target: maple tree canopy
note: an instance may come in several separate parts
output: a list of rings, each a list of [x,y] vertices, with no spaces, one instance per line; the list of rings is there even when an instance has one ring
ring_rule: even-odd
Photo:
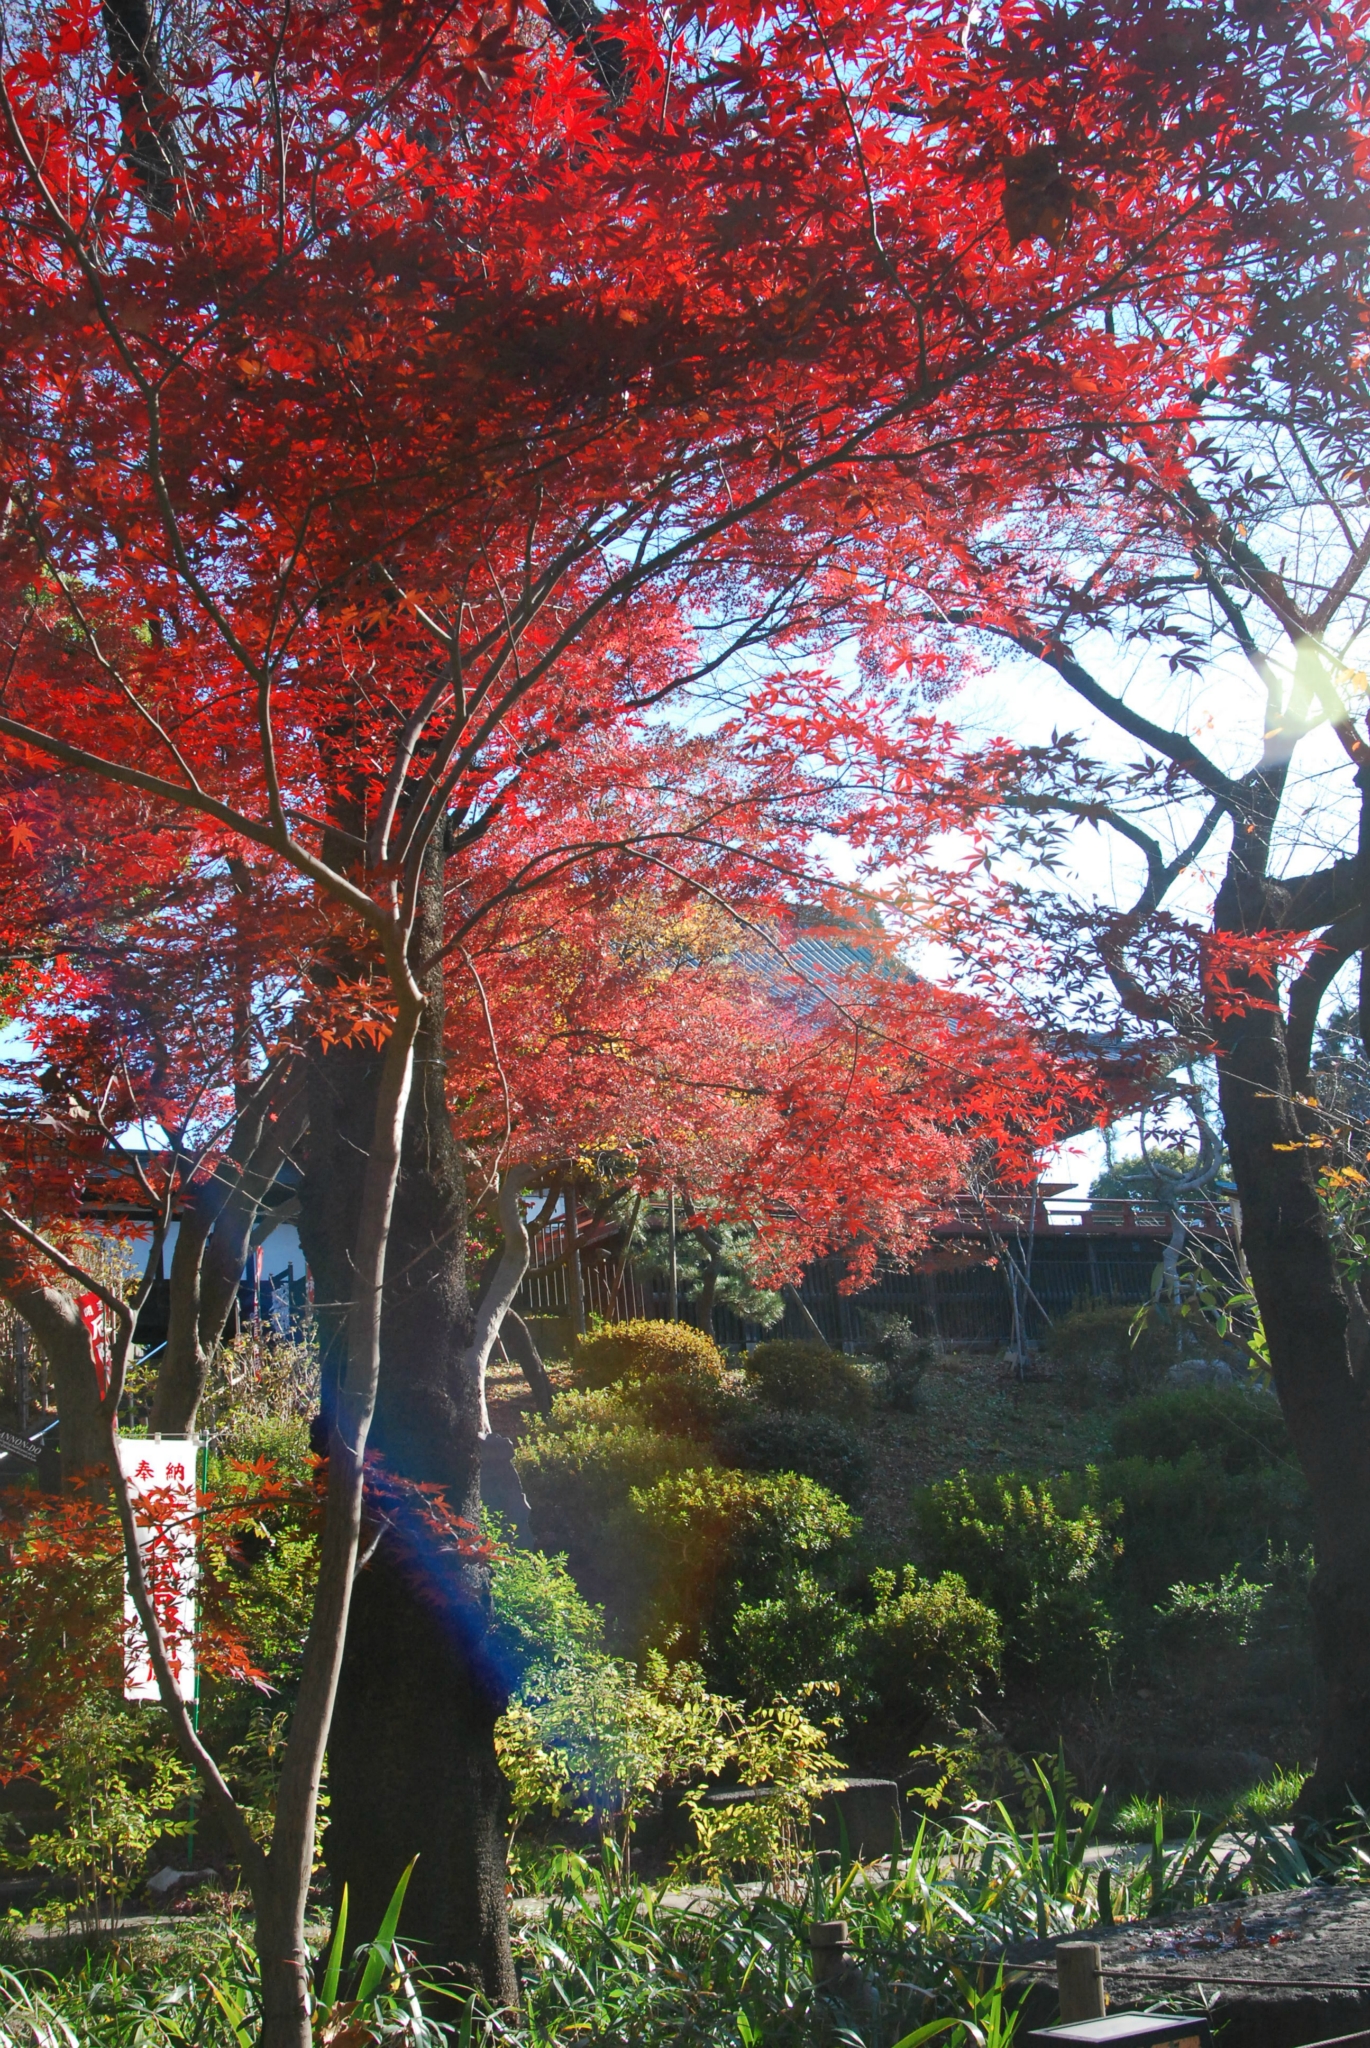
[[[816,828],[909,871],[994,793],[993,760],[943,771],[947,736],[907,701],[941,679],[917,623],[973,527],[1072,450],[1106,400],[1147,421],[1183,407],[1196,364],[1224,337],[1229,287],[1203,259],[1223,211],[1194,181],[1232,107],[1094,29],[1063,60],[1049,16],[1002,9],[993,38],[963,35],[932,5],[809,6],[680,9],[667,42],[644,5],[565,34],[529,9],[212,9],[194,40],[162,49],[93,3],[33,15],[7,51],[0,172],[8,230],[0,278],[0,427],[7,509],[0,535],[8,850],[26,890],[102,780],[182,862],[265,854],[271,881],[253,916],[259,988],[279,960],[300,968],[299,916],[326,913],[330,975],[314,1019],[328,1033],[383,1030],[390,1002],[376,935],[413,915],[426,843],[445,836],[451,960],[473,966],[479,928],[521,896],[647,866],[680,893],[768,914],[810,876]],[[907,1081],[908,1019],[868,1034],[842,1129],[870,1135]],[[728,689],[730,715],[710,747],[667,732],[662,709],[704,686]],[[752,1157],[801,1159],[799,1104],[815,1105],[812,1032],[779,1129]],[[935,1087],[921,1110],[933,1182],[950,1166]],[[858,650],[860,681],[824,666],[844,639]],[[927,1021],[927,998],[885,986],[878,995]]]

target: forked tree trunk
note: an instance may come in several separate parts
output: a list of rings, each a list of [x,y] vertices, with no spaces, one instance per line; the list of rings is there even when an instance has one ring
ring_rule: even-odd
[[[1276,1391],[1312,1497],[1315,1535],[1314,1624],[1323,1691],[1317,1765],[1300,1804],[1316,1817],[1346,1810],[1349,1795],[1370,1802],[1370,1407],[1353,1374],[1348,1341],[1348,1311],[1316,1185],[1315,1160],[1301,1128],[1285,1056],[1283,1023],[1268,986],[1253,983],[1254,1005],[1237,1018],[1217,1020],[1221,1104],[1232,1169],[1240,1200],[1244,1251],[1267,1336]]]
[[[325,1852],[336,1903],[349,1887],[349,1941],[374,1934],[401,1872],[418,1855],[399,1930],[428,1966],[450,1967],[500,2002],[515,1996],[505,1893],[504,1823],[507,1794],[494,1751],[493,1728],[507,1695],[491,1656],[488,1572],[435,1539],[418,1517],[387,1527],[358,1577],[329,1749],[329,1822]],[[417,1055],[391,1233],[382,1324],[382,1371],[370,1445],[397,1476],[441,1487],[452,1510],[475,1524],[479,1510],[480,1385],[469,1369],[472,1316],[466,1285],[465,1172],[445,1104],[440,988],[434,976]],[[321,1051],[313,1061],[301,1233],[315,1281],[327,1409],[338,1332],[348,1299],[347,1257],[374,1097],[376,1060],[365,1047]],[[417,946],[430,945],[441,926],[441,888],[427,889]]]
[[[230,1318],[253,1235],[265,1203],[302,1136],[306,1097],[302,1077],[291,1068],[253,1111],[240,1117],[226,1163],[212,1180],[196,1189],[183,1214],[171,1262],[167,1337],[154,1390],[150,1425],[154,1432],[176,1435],[192,1433],[209,1369]]]
[[[64,1489],[80,1474],[106,1469],[108,1434],[103,1414],[90,1336],[71,1293],[35,1279],[23,1254],[9,1254],[0,1246],[0,1291],[29,1327],[48,1365],[57,1409],[61,1475]]]

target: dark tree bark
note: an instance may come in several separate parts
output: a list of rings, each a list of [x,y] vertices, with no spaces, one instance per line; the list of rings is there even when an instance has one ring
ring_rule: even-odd
[[[160,52],[147,0],[103,0],[102,11],[111,64],[119,80],[125,159],[152,210],[163,213],[174,212],[176,182],[185,169],[174,129],[175,103],[163,75]]]
[[[1323,1692],[1317,1766],[1299,1802],[1315,1818],[1345,1812],[1349,1799],[1370,1800],[1370,1400],[1353,1356],[1353,1319],[1318,1189],[1312,1122],[1301,1098],[1317,1003],[1295,982],[1288,1039],[1274,982],[1250,972],[1233,978],[1247,1003],[1236,1016],[1210,999],[1225,1137],[1241,1207],[1243,1249],[1266,1333],[1275,1387],[1313,1503],[1315,1571],[1311,1597]],[[1252,830],[1236,833],[1228,872],[1214,911],[1217,931],[1237,934],[1271,928],[1289,898],[1264,878],[1274,804],[1254,816]],[[1370,864],[1370,779],[1363,768],[1359,864]],[[1341,917],[1358,924],[1363,914],[1355,902]],[[1315,956],[1313,978],[1323,972]]]
[[[1348,1794],[1363,1802],[1370,1798],[1370,1458],[1370,1416],[1365,1391],[1353,1374],[1348,1334],[1349,1314],[1287,1074],[1278,1010],[1254,1010],[1224,1027],[1219,1064],[1221,1102],[1232,1171],[1241,1202],[1243,1246],[1267,1336],[1275,1385],[1296,1454],[1308,1481],[1314,1510],[1316,1567],[1311,1597],[1324,1691],[1316,1770],[1304,1791],[1302,1807],[1316,1816],[1346,1810]]]
[[[712,1340],[715,1335],[714,1309],[721,1262],[722,1248],[717,1238],[707,1230],[697,1229],[696,1234],[708,1253],[708,1263],[702,1276],[700,1293],[694,1308],[698,1327]]]
[[[0,1290],[30,1329],[48,1365],[57,1408],[61,1482],[65,1489],[79,1475],[105,1472],[108,1434],[100,1408],[100,1391],[89,1335],[72,1294],[34,1279],[21,1247],[13,1247],[0,1246]]]
[[[447,1966],[500,2002],[515,1995],[505,1896],[504,1819],[507,1794],[494,1752],[493,1727],[507,1699],[491,1650],[488,1572],[448,1547],[437,1545],[423,1521],[400,1518],[379,1529],[375,1550],[358,1576],[329,1748],[330,1820],[325,1850],[336,1902],[348,1885],[350,1937],[373,1935],[396,1882],[411,1857],[418,1856],[400,1930],[428,1965]],[[473,1316],[467,1292],[465,1178],[445,1102],[441,977],[430,976],[392,1224],[382,1320],[382,1370],[370,1445],[397,1476],[441,1487],[453,1511],[474,1523],[479,1511],[480,1383],[469,1367]],[[317,1049],[311,1061],[308,1141],[300,1230],[315,1281],[327,1409],[349,1286],[345,1249],[352,1239],[377,1071],[376,1056],[364,1046]],[[441,868],[434,862],[415,947],[427,951],[442,928]]]
[[[503,1331],[503,1340],[509,1354],[521,1369],[531,1392],[536,1410],[540,1413],[549,1413],[553,1403],[554,1389],[535,1341],[527,1325],[517,1312],[510,1310],[506,1313]]]

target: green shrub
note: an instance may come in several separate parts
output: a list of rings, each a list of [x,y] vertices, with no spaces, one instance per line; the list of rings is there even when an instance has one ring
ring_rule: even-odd
[[[683,1434],[707,1443],[740,1405],[739,1395],[715,1374],[694,1364],[687,1364],[677,1371],[623,1384],[614,1390],[627,1411],[652,1427],[672,1434]]]
[[[1235,1564],[1257,1567],[1269,1547],[1306,1541],[1309,1502],[1300,1473],[1285,1466],[1266,1466],[1233,1475],[1202,1451],[1194,1448],[1175,1461],[1136,1457],[1102,1464],[1098,1476],[1101,1495],[1120,1504],[1118,1531],[1123,1546],[1113,1592],[1115,1611],[1131,1628],[1139,1627],[1176,1581],[1215,1580]]]
[[[689,1372],[719,1380],[725,1368],[724,1357],[711,1338],[687,1324],[638,1319],[611,1325],[577,1342],[573,1361],[578,1379],[586,1386],[597,1388],[625,1381],[634,1382]]]
[[[864,1489],[870,1462],[858,1434],[836,1418],[820,1414],[797,1415],[752,1408],[740,1414],[719,1428],[716,1440],[720,1457],[728,1464],[754,1471],[789,1471],[801,1473],[848,1501],[854,1501]]]
[[[881,1398],[890,1408],[910,1412],[921,1406],[923,1379],[936,1358],[938,1348],[935,1340],[918,1336],[909,1318],[899,1313],[868,1313],[863,1318],[870,1334],[872,1352],[881,1365],[879,1385]]]
[[[1178,1461],[1197,1450],[1228,1474],[1237,1474],[1292,1461],[1292,1452],[1281,1410],[1273,1397],[1247,1388],[1198,1387],[1170,1389],[1130,1403],[1117,1415],[1110,1434],[1116,1458]]]
[[[1042,1340],[1043,1355],[1065,1382],[1083,1390],[1093,1378],[1100,1378],[1125,1391],[1140,1391],[1154,1384],[1179,1357],[1179,1325],[1162,1310],[1150,1314],[1132,1338],[1137,1309],[1126,1304],[1094,1303],[1057,1319]]]
[[[1098,1506],[1097,1476],[1090,1474],[1082,1489],[1069,1478],[1029,1480],[1013,1475],[974,1476],[964,1471],[917,1496],[915,1514],[925,1558],[932,1570],[958,1572],[972,1593],[990,1604],[1002,1622],[1008,1659],[1046,1684],[1071,1686],[1086,1683],[1097,1671],[1113,1640],[1102,1595],[1118,1548],[1109,1532],[1117,1510]]]
[[[908,1360],[901,1363],[887,1364],[883,1369],[880,1385],[880,1392],[883,1403],[890,1409],[907,1413],[917,1412],[923,1405],[925,1377],[930,1360]]]
[[[534,1671],[563,1667],[604,1650],[604,1621],[602,1613],[583,1598],[563,1557],[554,1557],[538,1550],[519,1547],[502,1554],[491,1576],[491,1596],[500,1657],[510,1689],[517,1693]]]
[[[646,1597],[642,1622],[657,1642],[677,1642],[687,1654],[694,1654],[707,1631],[719,1642],[740,1605],[771,1596],[808,1565],[854,1535],[856,1524],[847,1506],[809,1478],[791,1472],[772,1475],[697,1469],[663,1476],[654,1485],[633,1491],[624,1540],[644,1578]]]
[[[162,1710],[141,1706],[129,1711],[123,1702],[97,1692],[71,1707],[35,1768],[36,1778],[58,1803],[63,1823],[60,1829],[32,1835],[17,1867],[57,1872],[73,1885],[80,1918],[98,1926],[102,1910],[116,1914],[125,1896],[138,1882],[149,1851],[165,1836],[184,1835],[191,1824],[182,1816],[194,1782],[170,1742]]]
[[[725,1634],[712,1644],[712,1661],[719,1673],[719,1682],[754,1705],[766,1701],[801,1698],[805,1687],[816,1684],[834,1687],[844,1712],[849,1712],[860,1691],[859,1672],[864,1633],[863,1622],[847,1600],[808,1571],[800,1571],[786,1589],[766,1599],[740,1605]]]
[[[820,1343],[775,1338],[757,1345],[747,1356],[744,1367],[760,1400],[771,1408],[799,1412],[836,1411],[845,1415],[861,1415],[870,1407],[871,1377],[858,1365]]]
[[[1003,1653],[1003,1636],[999,1618],[990,1606],[971,1594],[962,1576],[948,1571],[932,1582],[908,1564],[899,1575],[885,1569],[871,1574],[876,1606],[865,1628],[862,1659],[869,1720],[895,1724],[910,1741],[916,1740],[933,1714],[953,1714],[963,1709],[987,1678],[997,1678]]]
[[[1214,1639],[1246,1645],[1254,1631],[1270,1589],[1267,1584],[1247,1581],[1237,1565],[1216,1580],[1197,1584],[1180,1582],[1170,1587],[1167,1602],[1155,1610],[1163,1627],[1169,1632],[1203,1643]]]
[[[539,1543],[545,1548],[569,1551],[578,1575],[586,1547],[599,1541],[606,1523],[625,1505],[633,1488],[649,1486],[664,1473],[682,1470],[699,1461],[699,1446],[636,1421],[616,1394],[604,1390],[558,1394],[549,1417],[537,1417],[515,1450],[515,1464],[527,1495]]]

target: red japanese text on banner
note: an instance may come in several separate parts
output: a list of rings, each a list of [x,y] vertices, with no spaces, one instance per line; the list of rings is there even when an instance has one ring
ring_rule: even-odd
[[[77,1307],[88,1334],[100,1398],[104,1398],[109,1382],[110,1360],[109,1345],[105,1322],[106,1311],[99,1295],[88,1291],[77,1298]]]

